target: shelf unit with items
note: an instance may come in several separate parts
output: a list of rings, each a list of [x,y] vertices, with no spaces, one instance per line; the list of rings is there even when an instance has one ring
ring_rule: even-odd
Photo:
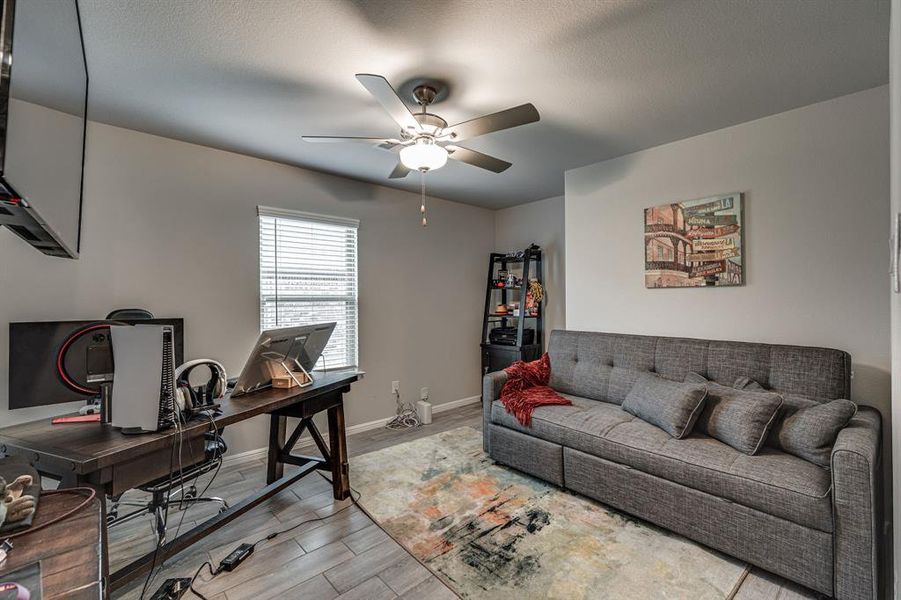
[[[517,360],[531,361],[539,358],[543,350],[544,334],[544,320],[540,296],[536,301],[535,294],[530,293],[530,287],[537,285],[543,291],[542,250],[534,244],[525,250],[513,253],[490,253],[481,339],[481,368],[482,374],[503,369]]]

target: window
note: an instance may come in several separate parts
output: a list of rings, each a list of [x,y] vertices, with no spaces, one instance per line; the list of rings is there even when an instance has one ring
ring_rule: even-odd
[[[338,324],[316,367],[329,369],[358,366],[358,284],[357,239],[358,221],[259,206],[260,254],[260,330],[334,321]]]

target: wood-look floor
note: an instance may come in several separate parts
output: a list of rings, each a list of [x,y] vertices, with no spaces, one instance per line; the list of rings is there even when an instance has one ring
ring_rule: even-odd
[[[315,600],[347,599],[374,600],[397,598],[438,600],[457,598],[453,593],[349,501],[334,502],[329,482],[314,473],[166,563],[144,595],[147,599],[167,577],[190,577],[205,560],[216,564],[240,543],[254,542],[270,533],[302,523],[297,528],[257,547],[256,552],[234,572],[224,573],[209,582],[200,581],[196,586],[209,600],[265,600],[271,598]],[[380,429],[348,436],[350,455],[361,454],[465,425],[481,429],[481,410],[477,404],[435,415],[433,423],[413,430],[395,431]],[[264,484],[265,466],[262,456],[227,459],[207,495],[221,496],[233,504]],[[113,528],[110,532],[110,560],[113,571],[155,547],[155,538],[149,516]],[[747,576],[734,598],[738,600],[796,600],[816,597],[813,593],[769,573],[755,569]],[[185,511],[173,511],[170,515],[170,538],[180,524],[183,532],[216,512],[215,505],[197,505]],[[139,599],[144,579],[114,594],[112,598]],[[129,492],[123,500],[142,499],[139,492]]]

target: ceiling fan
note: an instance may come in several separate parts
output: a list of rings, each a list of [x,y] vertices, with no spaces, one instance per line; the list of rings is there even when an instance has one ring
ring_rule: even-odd
[[[427,172],[443,167],[449,158],[497,173],[505,171],[511,163],[483,153],[457,145],[461,141],[478,136],[538,121],[540,117],[535,107],[528,103],[449,126],[443,118],[427,110],[441,92],[436,85],[422,84],[413,88],[413,98],[421,107],[421,111],[413,113],[383,76],[371,74],[357,74],[356,78],[376,99],[400,127],[398,138],[314,136],[302,136],[303,141],[320,143],[347,142],[362,143],[399,154],[399,163],[388,177],[394,179],[406,177],[411,171]]]

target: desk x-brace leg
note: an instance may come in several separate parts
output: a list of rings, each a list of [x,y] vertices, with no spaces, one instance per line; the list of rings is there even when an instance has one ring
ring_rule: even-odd
[[[292,464],[298,466],[305,466],[312,463],[318,464],[317,468],[321,470],[331,470],[331,454],[321,434],[312,419],[308,417],[301,419],[284,445],[278,450],[278,462],[285,464]],[[313,456],[292,454],[292,450],[299,440],[304,431],[308,430],[323,458]]]
[[[285,463],[302,467],[313,466],[319,470],[331,471],[334,497],[340,501],[349,497],[349,484],[347,454],[344,425],[343,405],[339,404],[328,408],[329,434],[329,443],[327,444],[311,416],[302,417],[286,441],[287,415],[276,413],[271,415],[268,455],[267,482],[271,483],[283,477]],[[322,457],[293,454],[292,451],[302,435],[305,431],[309,432]]]

